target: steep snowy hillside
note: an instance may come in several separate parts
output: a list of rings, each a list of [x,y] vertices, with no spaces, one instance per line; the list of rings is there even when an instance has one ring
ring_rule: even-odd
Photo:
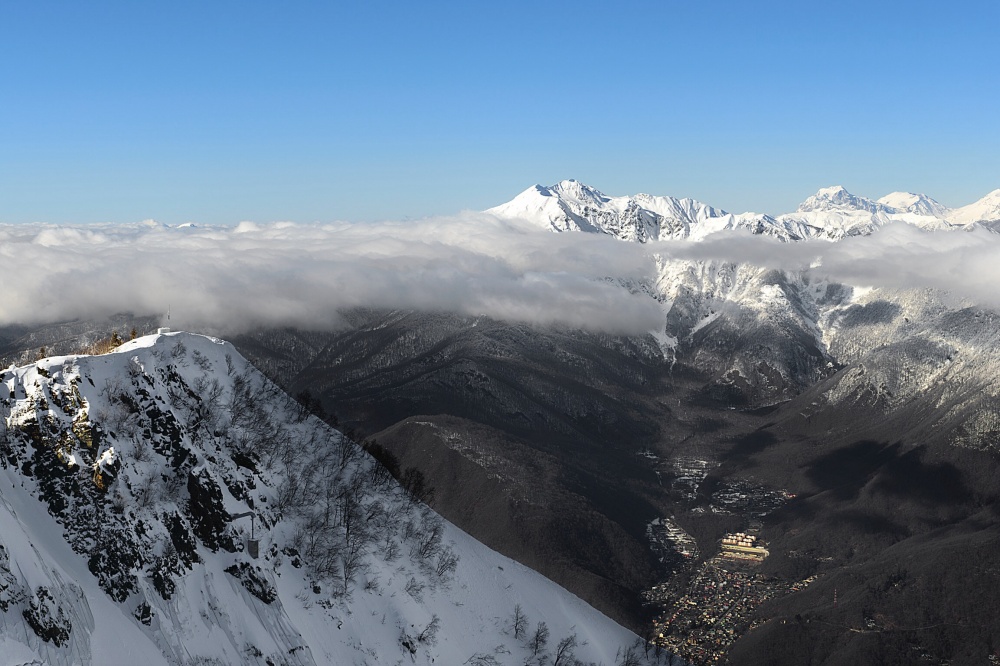
[[[137,338],[108,355],[47,358],[0,374],[0,664],[378,664],[617,663],[643,655],[635,636],[540,575],[482,546],[418,502],[419,483],[406,490],[354,443],[306,413],[255,370],[228,343],[197,335],[174,333]]]
[[[830,374],[836,365],[828,353],[819,324],[823,312],[851,298],[851,289],[800,274],[768,269],[744,263],[675,261],[662,263],[656,287],[671,304],[666,316],[666,333],[677,340],[676,357],[714,377],[706,393],[731,406],[763,406],[786,399]]]
[[[898,435],[915,429],[926,440],[984,449],[995,446],[1000,429],[1000,383],[996,382],[1000,365],[1000,319],[996,312],[949,301],[945,295],[925,290],[870,290],[842,306],[827,311],[823,327],[830,352],[846,367],[823,385],[810,411],[843,405],[870,409],[885,415],[898,413],[907,417],[895,428]]]

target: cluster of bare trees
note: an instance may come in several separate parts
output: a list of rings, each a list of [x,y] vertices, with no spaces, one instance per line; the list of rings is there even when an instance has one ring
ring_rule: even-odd
[[[457,568],[458,556],[451,547],[443,544],[443,522],[425,506],[414,503],[411,497],[388,476],[372,472],[378,462],[365,455],[355,443],[342,437],[326,441],[310,440],[303,456],[283,460],[285,470],[277,489],[276,509],[297,522],[292,542],[318,577],[336,581],[340,594],[348,594],[360,573],[365,572],[367,557],[376,555],[388,562],[395,561],[405,549],[413,562],[426,575],[437,581],[446,581]]]
[[[207,372],[194,383],[193,392],[182,386],[170,395],[172,406],[190,415],[188,431],[196,441],[223,441],[240,465],[257,467],[262,476],[268,471],[279,477],[270,523],[285,518],[295,523],[292,543],[317,578],[329,581],[340,595],[349,594],[373,555],[391,563],[405,552],[431,585],[447,581],[457,568],[459,557],[453,548],[443,543],[444,527],[441,519],[423,504],[430,492],[422,478],[415,470],[404,476],[405,485],[398,484],[393,477],[400,473],[366,453],[356,442],[326,427],[264,377],[249,368],[239,372],[231,361],[227,363],[228,387]],[[171,353],[171,362],[183,362],[185,352]],[[200,368],[207,362],[194,361]]]
[[[532,627],[528,617],[520,604],[516,604],[510,622],[510,630],[516,640],[521,641],[530,654],[524,666],[545,666],[549,663],[553,666],[585,666],[575,656],[575,650],[580,645],[578,638],[575,633],[565,637],[556,644],[555,651],[551,653],[547,651],[551,633],[545,621],[539,621]],[[479,655],[477,660],[475,654],[473,659],[467,662],[479,666],[486,666],[496,662],[490,662],[485,655]]]
[[[113,330],[110,336],[96,340],[86,345],[76,353],[90,355],[101,355],[109,353],[125,342],[124,338],[117,330]],[[140,333],[134,325],[129,332],[128,340],[134,340]],[[40,356],[45,357],[45,347],[40,349]]]
[[[439,615],[434,614],[429,622],[422,628],[416,629],[413,635],[404,628],[400,627],[400,636],[399,640],[402,647],[409,651],[411,655],[415,655],[420,644],[433,645],[436,643],[438,633],[441,626]]]
[[[523,666],[591,666],[577,659],[575,653],[577,648],[582,646],[576,634],[572,633],[557,642],[552,650],[549,650],[551,633],[546,623],[542,621],[532,624],[520,604],[516,604],[509,620],[509,632],[519,641],[529,654]],[[646,664],[671,664],[671,656],[662,650],[638,638],[633,644],[619,649],[616,655],[615,666],[642,666]],[[500,662],[494,654],[476,653],[464,663],[470,666],[499,666]]]

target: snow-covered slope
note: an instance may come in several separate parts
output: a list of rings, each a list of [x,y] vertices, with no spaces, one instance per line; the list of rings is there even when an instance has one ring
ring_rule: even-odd
[[[952,224],[967,225],[982,222],[988,222],[1000,220],[1000,189],[995,189],[978,201],[949,211],[947,218]]]
[[[415,500],[357,445],[302,410],[246,362],[230,344],[204,336],[176,333],[138,338],[107,355],[46,358],[0,375],[0,664],[448,664],[533,663],[553,659],[559,647],[583,662],[616,663],[637,637],[540,575],[486,548]],[[548,633],[544,646],[531,645],[542,622]],[[248,538],[252,526],[260,554],[252,557]],[[515,631],[515,608],[525,619]]]

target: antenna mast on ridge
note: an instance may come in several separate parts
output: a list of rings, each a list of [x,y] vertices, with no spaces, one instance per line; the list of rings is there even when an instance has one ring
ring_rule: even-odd
[[[168,302],[167,321],[168,326],[164,327],[158,328],[157,333],[162,334],[171,333],[169,326],[170,318],[170,305]]]

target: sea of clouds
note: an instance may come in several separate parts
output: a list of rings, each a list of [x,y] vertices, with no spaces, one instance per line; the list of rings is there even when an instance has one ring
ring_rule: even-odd
[[[0,260],[5,272],[0,300],[0,324],[34,324],[99,317],[126,312],[145,317],[171,311],[174,326],[233,333],[259,326],[289,326],[326,330],[341,326],[341,310],[357,306],[445,311],[544,325],[555,324],[621,333],[644,333],[662,326],[661,307],[647,296],[634,294],[603,277],[638,279],[650,276],[654,264],[648,249],[592,235],[554,235],[484,215],[465,215],[411,222],[348,224],[242,223],[235,227],[169,227],[157,224],[74,226],[0,225]]]
[[[234,227],[165,226],[151,222],[129,225],[0,225],[0,262],[3,266],[0,325],[46,323],[129,313],[139,316],[163,314],[170,308],[174,326],[232,334],[264,325],[333,330],[342,325],[341,311],[357,306],[454,312],[541,325],[558,325],[625,334],[639,334],[663,329],[663,307],[653,297],[627,289],[621,281],[653,280],[657,257],[669,260],[708,260],[742,262],[788,270],[807,270],[835,281],[862,286],[943,289],[990,306],[1000,305],[1000,236],[982,230],[931,233],[903,224],[890,225],[871,236],[828,242],[782,243],[769,238],[734,232],[720,233],[700,242],[627,243],[596,233],[553,233],[476,212],[456,216],[404,222],[308,224],[246,222]]]

